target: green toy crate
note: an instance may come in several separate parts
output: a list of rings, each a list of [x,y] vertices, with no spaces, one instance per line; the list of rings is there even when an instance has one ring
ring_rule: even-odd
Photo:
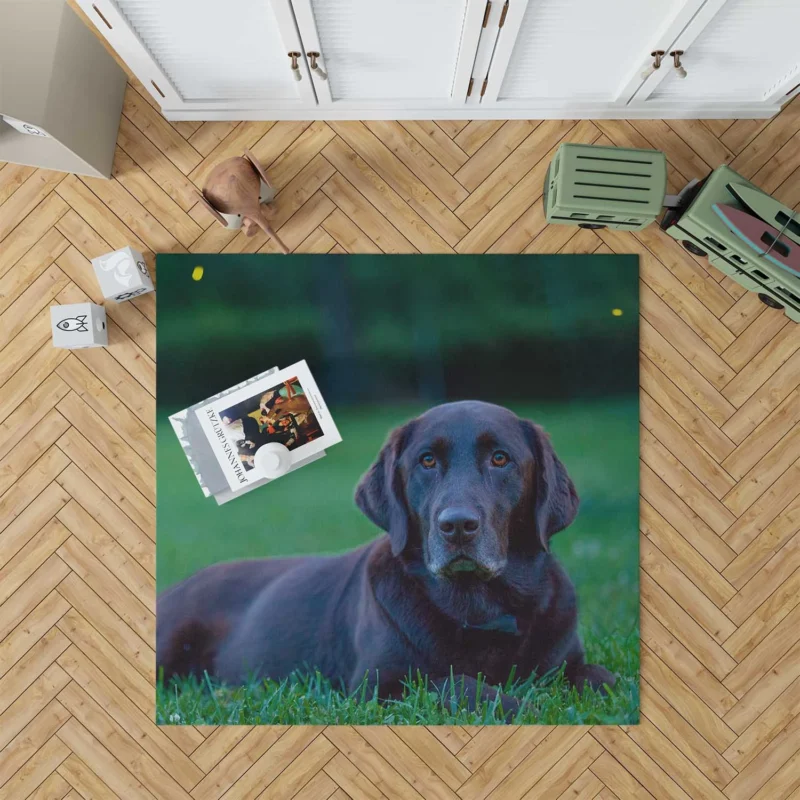
[[[667,212],[659,225],[667,234],[680,241],[687,250],[698,256],[708,256],[710,263],[748,290],[757,292],[763,303],[775,308],[783,308],[790,319],[800,323],[800,277],[775,265],[761,257],[733,232],[713,210],[713,204],[725,204],[747,211],[736,196],[727,187],[729,183],[741,184],[760,190],[728,166],[721,166],[713,171],[702,181],[681,195],[681,205]]]
[[[544,187],[544,204],[548,223],[571,224],[586,228],[611,228],[625,230],[640,230],[655,220],[661,212],[666,190],[667,173],[665,155],[660,151],[575,144],[561,144],[548,169]]]

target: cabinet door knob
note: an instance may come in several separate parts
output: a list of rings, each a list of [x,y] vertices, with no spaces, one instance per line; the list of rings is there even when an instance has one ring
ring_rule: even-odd
[[[645,80],[658,69],[660,68],[662,60],[666,51],[656,50],[651,53],[651,57],[653,57],[653,63],[648,66],[641,74],[642,80]]]
[[[298,60],[302,55],[300,52],[292,51],[287,54],[291,60],[290,67],[292,71],[293,77],[295,81],[302,81],[302,75],[300,71]]]
[[[315,51],[311,51],[306,54],[310,61],[310,70],[315,74],[323,81],[327,80],[327,74],[319,65],[318,67],[317,59],[321,58],[321,54]]]
[[[674,67],[678,78],[683,79],[687,77],[687,72],[681,62],[681,56],[684,54],[684,50],[673,50],[669,55],[673,57]]]

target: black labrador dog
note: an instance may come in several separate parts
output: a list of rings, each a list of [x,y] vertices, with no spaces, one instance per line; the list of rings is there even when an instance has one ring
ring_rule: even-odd
[[[566,678],[580,688],[614,686],[614,676],[601,666],[586,664],[577,629],[576,595],[570,580],[549,551],[549,537],[570,525],[580,503],[574,485],[542,429],[505,408],[483,402],[469,401],[439,405],[392,432],[375,462],[357,485],[355,500],[362,512],[387,534],[345,555],[241,561],[212,565],[163,593],[158,600],[157,662],[166,676],[207,673],[232,684],[257,674],[280,680],[296,669],[316,668],[335,683],[352,692],[367,676],[382,698],[399,696],[404,678],[418,670],[442,693],[454,688],[475,704],[478,672],[485,677],[482,699],[494,699],[498,690],[485,687],[504,683],[515,666],[517,675],[541,674],[564,665]],[[502,696],[504,713],[513,714],[519,706],[514,698]],[[448,686],[453,675],[458,687]]]

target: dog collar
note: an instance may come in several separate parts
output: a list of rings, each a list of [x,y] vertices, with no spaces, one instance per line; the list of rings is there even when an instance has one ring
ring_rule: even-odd
[[[515,615],[509,614],[503,614],[496,618],[485,623],[477,625],[472,625],[466,622],[461,623],[463,628],[469,630],[495,631],[518,636],[520,634]]]

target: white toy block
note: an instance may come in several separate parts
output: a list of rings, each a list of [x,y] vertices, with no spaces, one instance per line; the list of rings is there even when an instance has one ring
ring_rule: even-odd
[[[88,302],[69,305],[56,305],[50,307],[53,344],[57,348],[74,349],[105,346],[108,344],[108,339],[105,309],[101,306]]]
[[[154,290],[152,281],[144,259],[139,252],[127,246],[119,250],[91,259],[104,298],[120,302],[124,301]]]

